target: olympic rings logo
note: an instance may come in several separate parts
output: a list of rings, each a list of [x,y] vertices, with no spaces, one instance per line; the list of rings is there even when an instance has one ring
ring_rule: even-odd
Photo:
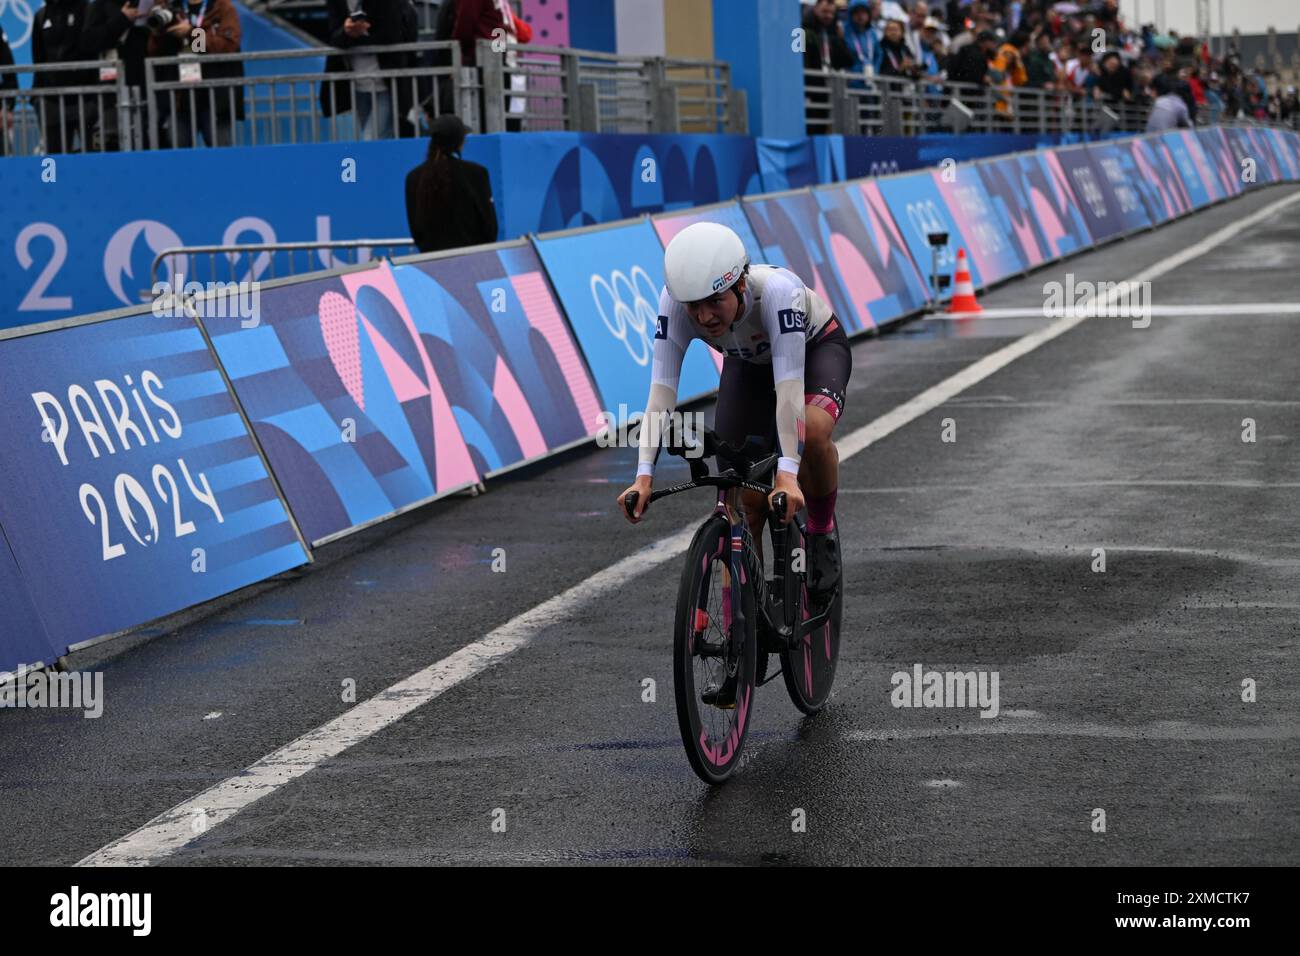
[[[640,366],[648,365],[652,350],[652,339],[658,314],[657,303],[659,294],[648,273],[639,266],[633,266],[630,277],[620,270],[615,270],[607,281],[602,275],[591,275],[590,286],[596,308],[611,335],[623,342],[632,359]],[[628,305],[624,295],[633,303]]]
[[[18,19],[22,27],[22,32],[11,41],[11,48],[16,49],[27,43],[31,35],[33,24],[34,14],[28,0],[0,0],[0,18],[8,11]]]

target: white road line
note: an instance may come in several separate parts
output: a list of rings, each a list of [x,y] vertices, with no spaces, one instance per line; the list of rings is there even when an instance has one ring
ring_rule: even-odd
[[[1227,488],[1253,490],[1300,489],[1300,482],[1266,482],[1248,479],[1219,481],[1201,480],[1117,480],[985,483],[979,484],[947,484],[900,486],[871,488],[838,488],[838,494],[890,494],[960,492],[981,492],[1056,489],[1121,488],[1125,487],[1146,488]]]
[[[954,736],[990,736],[1013,735],[1085,737],[1134,740],[1229,741],[1260,740],[1290,740],[1300,738],[1300,724],[1278,724],[1223,726],[1206,726],[1177,721],[1165,721],[1142,725],[1113,725],[1084,722],[1026,719],[1011,721],[975,718],[958,725],[947,724],[924,727],[900,727],[859,730],[846,732],[843,739],[852,742],[877,742],[924,739]]]
[[[1149,310],[1153,317],[1228,316],[1245,315],[1272,316],[1300,314],[1300,303],[1240,303],[1216,305],[1212,304],[1152,305]],[[1045,314],[1044,306],[1034,307],[988,307],[977,313],[935,313],[924,318],[946,321],[965,321],[988,318],[1031,318],[1046,319],[1052,317]]]
[[[236,776],[223,781],[153,819],[144,826],[81,860],[79,866],[104,866],[145,865],[173,852],[258,800],[401,719],[410,712],[525,646],[541,630],[566,618],[572,609],[635,581],[636,575],[687,550],[695,528],[689,528],[649,545],[499,627],[480,640],[466,646],[261,759]]]
[[[1135,398],[1131,399],[1098,400],[1088,403],[1089,408],[1112,407],[1207,406],[1295,407],[1300,404],[1300,400],[1260,399],[1236,399],[1214,398],[1184,399]],[[956,408],[1011,408],[1064,407],[1072,403],[1052,400],[1034,400],[1018,401],[1012,396],[965,396],[951,403]]]
[[[219,783],[163,813],[136,830],[84,858],[78,865],[147,865],[173,853],[258,800],[397,721],[409,713],[524,647],[547,626],[565,619],[577,608],[634,580],[636,576],[685,552],[696,528],[692,525],[656,542],[509,621],[497,629],[254,763],[240,774]],[[1085,320],[1080,316],[1057,321],[1000,349],[865,426],[837,440],[841,460],[847,459]],[[1231,239],[1245,229],[1300,200],[1300,192],[1264,208],[1132,278],[1130,283],[1155,278]]]
[[[925,553],[940,557],[943,553],[972,553],[995,554],[1015,553],[1022,556],[1041,556],[1048,559],[1069,558],[1090,561],[1096,542],[1069,541],[1047,546],[1024,539],[955,541],[950,537],[940,541],[901,540],[888,542],[878,541],[856,548],[859,552],[876,555],[900,554],[905,552]],[[1239,564],[1290,569],[1300,568],[1300,558],[1281,557],[1221,548],[1200,548],[1126,542],[1105,544],[1107,554],[1131,554],[1143,557],[1152,554],[1166,554],[1234,562]],[[1294,550],[1300,546],[1286,541],[1276,547]]]

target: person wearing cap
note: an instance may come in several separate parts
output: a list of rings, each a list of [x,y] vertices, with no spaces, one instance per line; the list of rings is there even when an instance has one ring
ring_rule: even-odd
[[[468,129],[456,115],[449,115],[433,119],[427,159],[406,176],[405,193],[408,222],[413,241],[421,252],[430,252],[496,242],[498,227],[488,170],[481,165],[461,159],[460,154]]]
[[[879,40],[879,36],[872,21],[872,13],[870,5],[864,0],[857,0],[849,5],[849,16],[844,33],[844,38],[855,59],[854,72],[867,72],[868,67],[874,68]]]
[[[934,17],[927,17],[922,26],[920,40],[920,55],[919,62],[926,77],[940,77],[942,73],[942,65],[947,55],[946,45],[947,41],[942,22]]]

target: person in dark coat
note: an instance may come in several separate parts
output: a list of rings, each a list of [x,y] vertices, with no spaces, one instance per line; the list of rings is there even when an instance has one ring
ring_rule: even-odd
[[[1132,100],[1133,79],[1131,71],[1124,65],[1118,52],[1109,51],[1100,60],[1101,72],[1097,82],[1097,87],[1107,102],[1120,102]]]
[[[38,9],[32,23],[32,64],[70,63],[80,60],[80,38],[87,11],[87,0],[49,0]],[[74,95],[33,97],[34,108],[43,113],[41,117],[46,153],[72,152],[74,142],[80,140],[80,149],[84,151],[88,144],[90,130],[95,121],[93,98]],[[37,71],[33,80],[34,89],[88,86],[97,83],[97,77],[84,71],[71,70]]]
[[[466,65],[476,65],[477,41],[481,39],[490,39],[503,36],[509,29],[496,0],[445,0],[456,5],[452,22],[452,37],[460,42],[462,50],[462,62]]]
[[[16,104],[14,98],[0,96],[0,157],[9,153],[9,136],[12,123],[12,107]],[[14,58],[2,26],[0,26],[0,67],[14,66]],[[15,73],[0,74],[0,93],[14,93],[18,88],[18,78]]]
[[[807,13],[802,24],[804,33],[803,42],[804,70],[824,70],[845,71],[854,69],[857,61],[843,34],[843,29],[837,18],[837,11],[833,0],[818,0]]]
[[[989,61],[995,53],[998,42],[997,35],[989,31],[982,31],[973,42],[966,44],[952,58],[948,68],[948,79],[953,82],[982,85],[988,82]]]
[[[811,135],[830,132],[831,112],[827,90],[828,84],[827,78],[820,74],[826,71],[849,71],[855,68],[857,61],[843,34],[843,28],[837,18],[837,10],[833,0],[819,0],[805,12],[802,24],[802,39],[806,89],[810,103],[805,112],[807,133]]]
[[[430,252],[496,242],[498,228],[488,171],[481,165],[461,159],[459,155],[468,130],[457,116],[438,117],[431,124],[431,137],[426,161],[408,173],[405,183],[406,208],[411,235],[420,252]]]
[[[169,130],[161,145],[182,148],[193,146],[195,129],[209,146],[231,145],[234,140],[233,124],[244,119],[244,90],[242,85],[210,86],[203,82],[195,82],[193,90],[174,91],[176,115],[171,115],[171,94],[160,92],[157,107]],[[223,54],[240,52],[242,40],[242,30],[237,11],[231,0],[190,0],[169,26],[151,32],[148,44],[148,56],[172,57],[195,51],[192,30],[199,29],[204,34],[203,54]],[[204,63],[200,55],[201,81],[244,77],[243,63],[239,61]],[[176,82],[179,77],[178,67],[157,67],[155,77],[158,82]]]
[[[321,112],[327,117],[355,110],[356,138],[366,140],[383,139],[415,133],[404,118],[419,99],[419,84],[408,78],[380,77],[379,72],[406,69],[416,61],[408,50],[376,53],[332,54],[327,57],[325,72],[331,74],[349,74],[347,81],[327,80],[322,82],[320,92]],[[362,47],[383,47],[418,41],[418,22],[412,18],[415,8],[401,0],[327,0],[329,45],[341,50]]]
[[[91,0],[80,38],[80,58],[86,60],[104,59],[107,70],[101,70],[99,81],[116,91],[115,69],[123,70],[126,85],[140,91],[145,85],[144,66],[150,33],[140,12],[140,0]],[[106,108],[100,116],[97,131],[100,149],[115,150],[120,146],[117,124],[116,98],[110,94],[105,99]]]

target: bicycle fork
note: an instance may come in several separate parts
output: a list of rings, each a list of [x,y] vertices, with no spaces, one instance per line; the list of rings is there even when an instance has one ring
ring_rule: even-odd
[[[723,627],[728,636],[727,666],[728,674],[732,672],[742,652],[743,637],[747,632],[742,589],[752,585],[761,589],[762,582],[761,575],[754,575],[752,567],[746,567],[747,559],[753,552],[748,539],[748,529],[743,515],[735,505],[735,489],[719,489],[715,513],[722,515],[729,523],[729,552],[724,583],[727,588],[729,599],[727,610],[730,618],[728,627]],[[737,634],[741,636],[740,640],[734,639]]]

